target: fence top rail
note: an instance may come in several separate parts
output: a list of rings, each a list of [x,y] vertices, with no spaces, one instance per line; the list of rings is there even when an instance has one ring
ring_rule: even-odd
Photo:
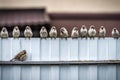
[[[0,61],[0,65],[90,65],[103,64],[120,64],[120,60],[83,60],[85,61],[79,60],[81,61],[28,61],[18,62],[20,61],[15,62],[5,61]]]

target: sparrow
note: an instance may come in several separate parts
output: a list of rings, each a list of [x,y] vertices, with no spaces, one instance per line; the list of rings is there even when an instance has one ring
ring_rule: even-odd
[[[88,33],[90,37],[95,37],[96,33],[96,31],[94,25],[91,25],[89,29]]]
[[[48,34],[47,29],[43,26],[40,31],[40,37],[43,38],[47,38]]]
[[[81,37],[87,37],[87,29],[85,25],[82,25],[81,29],[80,30]]]
[[[26,26],[25,31],[24,29],[24,34],[25,38],[31,38],[33,36],[32,29],[31,30],[30,26]]]
[[[111,34],[113,38],[119,38],[119,34],[120,35],[118,30],[116,29],[118,28],[113,28]]]
[[[24,50],[20,52],[12,59],[9,61],[24,61],[26,58],[26,50]]]
[[[78,38],[79,36],[79,31],[77,27],[74,27],[72,30],[71,37],[74,38]]]
[[[104,26],[101,26],[99,30],[99,37],[105,37],[106,33],[106,30]]]
[[[50,29],[49,36],[52,38],[56,38],[57,36],[57,31],[55,26],[52,26],[51,31]]]
[[[65,27],[62,27],[60,30],[60,36],[63,38],[67,38],[69,36],[68,33],[68,32]]]
[[[1,34],[1,38],[8,38],[9,35],[8,34],[7,28],[5,27],[3,27],[0,34]]]
[[[13,30],[12,34],[14,38],[18,38],[20,35],[20,31],[18,27],[19,26],[15,26]]]

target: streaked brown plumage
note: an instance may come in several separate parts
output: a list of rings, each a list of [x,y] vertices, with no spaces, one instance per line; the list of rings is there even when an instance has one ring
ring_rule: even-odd
[[[18,26],[15,26],[13,30],[12,34],[14,38],[18,38],[20,35],[20,31]]]
[[[63,26],[60,30],[60,36],[63,38],[67,38],[69,36],[68,33],[67,29],[64,27]]]
[[[24,50],[20,52],[12,59],[9,61],[24,61],[26,57],[26,50]]]
[[[29,38],[30,39],[33,35],[33,34],[32,30],[30,26],[26,26],[25,31],[24,29],[24,34],[25,38]]]
[[[26,54],[22,55],[21,56],[19,59],[20,61],[24,61],[26,58]]]

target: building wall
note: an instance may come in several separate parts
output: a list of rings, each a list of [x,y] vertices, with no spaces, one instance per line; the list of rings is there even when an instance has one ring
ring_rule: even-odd
[[[69,13],[67,12],[72,13],[120,13],[120,0],[0,0],[0,8],[35,8],[46,7],[48,12],[64,12]]]

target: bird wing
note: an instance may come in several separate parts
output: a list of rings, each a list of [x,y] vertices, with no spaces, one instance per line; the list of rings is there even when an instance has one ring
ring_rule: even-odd
[[[25,54],[23,51],[19,52],[15,57],[15,59],[19,59],[21,56]]]

